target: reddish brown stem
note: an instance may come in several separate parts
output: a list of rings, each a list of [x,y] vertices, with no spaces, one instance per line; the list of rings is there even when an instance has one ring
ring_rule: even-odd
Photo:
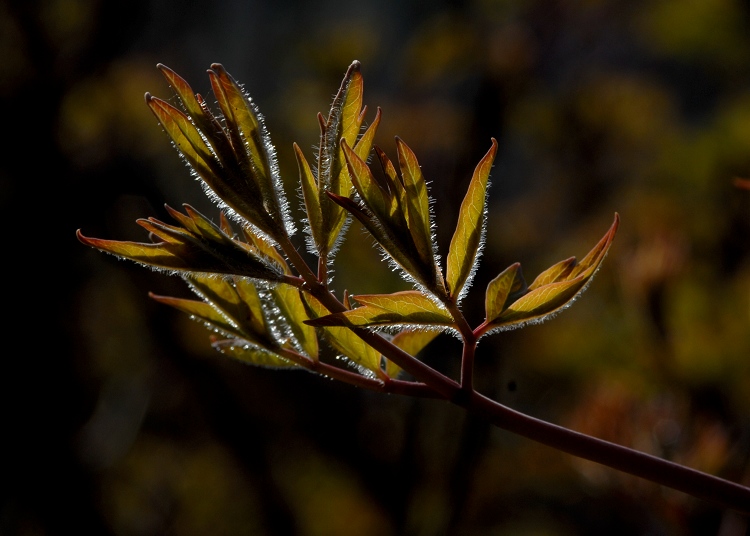
[[[750,513],[750,488],[638,451],[570,430],[535,418],[516,411],[500,404],[474,391],[468,399],[455,402],[468,411],[482,415],[496,426],[575,456],[625,472],[737,511],[746,514]]]
[[[382,390],[387,392],[443,398],[473,413],[483,416],[496,426],[569,454],[624,472],[746,514],[750,514],[750,488],[623,446],[580,433],[521,413],[479,394],[471,386],[474,353],[477,340],[486,330],[484,325],[473,331],[465,325],[464,317],[454,305],[453,313],[464,341],[461,384],[441,374],[389,342],[379,335],[366,329],[354,328],[354,332],[362,339],[413,376],[421,383],[386,381]],[[321,283],[293,249],[290,259],[305,281],[309,291],[333,313],[347,310]],[[375,387],[368,383],[365,387]]]

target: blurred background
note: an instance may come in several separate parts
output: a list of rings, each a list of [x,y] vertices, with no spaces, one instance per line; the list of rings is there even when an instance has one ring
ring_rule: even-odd
[[[74,238],[79,227],[86,236],[127,240],[146,239],[135,218],[153,216],[170,222],[163,207],[189,203],[208,216],[218,218],[142,100],[145,91],[170,100],[172,94],[154,64],[170,65],[213,103],[205,70],[218,61],[244,85],[265,116],[295,211],[297,170],[291,143],[297,141],[312,162],[318,137],[317,112],[326,112],[350,61],[361,60],[370,120],[379,105],[384,113],[376,142],[393,156],[397,134],[414,149],[432,188],[440,247],[447,251],[458,208],[474,167],[495,137],[501,146],[492,175],[486,249],[465,309],[473,325],[483,320],[483,288],[506,266],[520,260],[528,280],[555,261],[587,253],[619,213],[623,221],[610,254],[589,290],[574,306],[550,322],[482,340],[477,365],[479,390],[520,411],[750,485],[750,192],[733,181],[750,175],[750,4],[736,0],[528,0],[316,2],[129,0],[0,0],[0,92],[5,138],[0,174],[0,201],[7,226],[3,250],[8,338],[1,371],[4,457],[0,463],[0,535],[71,534],[170,535],[743,535],[749,521],[707,503],[566,455],[504,432],[445,403],[374,394],[305,374],[253,369],[213,352],[203,327],[147,297],[147,292],[189,297],[182,281],[88,249]],[[354,224],[338,259],[333,287],[339,292],[387,292],[405,288]],[[458,371],[459,341],[441,336],[424,352],[424,359],[449,373]]]

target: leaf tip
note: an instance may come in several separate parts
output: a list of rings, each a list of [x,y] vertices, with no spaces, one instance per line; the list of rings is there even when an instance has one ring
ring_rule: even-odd
[[[86,245],[92,245],[89,238],[88,238],[82,234],[81,229],[77,229],[76,232],[76,236],[78,240],[82,243]]]

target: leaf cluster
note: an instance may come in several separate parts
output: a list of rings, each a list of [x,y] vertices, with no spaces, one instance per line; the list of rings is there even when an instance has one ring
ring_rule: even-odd
[[[527,285],[517,262],[498,275],[486,288],[486,320],[474,329],[466,321],[459,305],[471,285],[485,240],[489,178],[499,145],[495,139],[476,167],[462,203],[444,267],[440,264],[431,197],[416,155],[404,141],[396,137],[396,165],[374,142],[382,110],[366,125],[361,66],[356,60],[350,65],[326,117],[318,113],[320,140],[314,166],[310,164],[302,149],[295,144],[308,247],[319,260],[315,269],[305,263],[291,240],[297,226],[290,216],[273,145],[256,106],[221,64],[213,64],[207,72],[220,113],[212,113],[205,99],[174,71],[161,64],[157,66],[175,92],[182,108],[146,93],[146,102],[176,149],[221,209],[218,225],[186,204],[184,214],[167,206],[175,225],[150,218],[136,221],[149,232],[151,242],[129,242],[91,238],[77,232],[82,243],[137,263],[179,274],[200,299],[194,300],[152,295],[155,300],[183,311],[212,330],[215,347],[225,354],[255,365],[290,368],[300,367],[379,389],[398,379],[404,367],[418,372],[415,356],[441,331],[454,332],[470,345],[486,334],[539,322],[570,304],[588,285],[610,247],[618,225],[617,214],[611,228],[579,264],[572,257],[555,264]],[[388,259],[413,285],[413,289],[389,294],[348,295],[338,298],[329,288],[331,263],[352,219],[359,221]],[[356,366],[354,370],[321,361],[321,342]],[[389,334],[374,338],[373,331],[388,330]],[[241,228],[237,235],[230,220]]]
[[[567,452],[746,512],[750,511],[750,489],[685,467],[529,417],[480,395],[473,387],[473,363],[478,342],[483,336],[540,322],[569,306],[588,287],[611,246],[619,224],[618,214],[604,236],[578,263],[573,256],[550,266],[528,285],[517,262],[493,278],[485,290],[485,320],[473,328],[462,313],[461,301],[470,287],[481,255],[486,231],[489,176],[499,147],[495,139],[475,168],[461,206],[443,266],[435,238],[435,224],[429,190],[416,156],[403,140],[396,138],[396,165],[374,142],[382,111],[367,125],[360,63],[351,63],[326,117],[319,113],[320,143],[312,166],[299,146],[293,145],[299,169],[299,188],[308,247],[317,260],[317,267],[308,266],[292,239],[297,226],[290,216],[273,145],[256,106],[220,64],[212,64],[208,74],[220,113],[214,114],[202,96],[194,93],[186,81],[164,65],[157,66],[176,93],[181,109],[146,93],[146,102],[180,155],[221,210],[216,224],[187,204],[183,212],[166,207],[175,224],[168,224],[153,218],[136,220],[149,233],[149,242],[130,242],[86,237],[78,230],[79,241],[98,250],[182,277],[198,299],[150,295],[159,302],[174,307],[208,327],[215,349],[242,362],[265,367],[307,370],[360,387],[392,393],[445,399],[482,415],[498,426]],[[360,222],[392,265],[413,285],[410,290],[386,294],[336,295],[329,287],[334,256],[353,218]],[[441,332],[455,333],[463,342],[460,379],[450,378],[419,360],[419,353]]]

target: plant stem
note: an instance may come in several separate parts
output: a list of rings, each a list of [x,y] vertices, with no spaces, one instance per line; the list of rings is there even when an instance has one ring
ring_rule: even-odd
[[[385,392],[445,399],[471,412],[483,416],[496,426],[558,450],[653,482],[746,514],[750,514],[750,488],[685,466],[623,446],[573,431],[519,412],[486,397],[473,389],[473,363],[477,341],[482,332],[481,327],[472,331],[457,306],[451,302],[446,304],[456,320],[464,342],[460,384],[418,360],[375,333],[365,328],[351,328],[359,337],[416,378],[420,383],[395,380],[376,380],[352,381],[351,373],[340,369],[344,374],[330,370],[337,367],[325,365],[320,372],[363,387]],[[309,287],[308,291],[332,312],[343,312],[347,308],[317,278],[289,242],[283,250]]]
[[[473,391],[473,382],[474,360],[478,338],[475,336],[474,332],[468,323],[461,310],[453,300],[450,299],[443,302],[451,314],[457,326],[463,342],[462,358],[461,365],[461,375],[460,379],[461,389],[468,393]]]
[[[750,488],[676,463],[546,422],[513,410],[474,391],[468,399],[453,401],[468,411],[482,415],[496,426],[567,453],[653,482],[746,514],[750,514]]]

